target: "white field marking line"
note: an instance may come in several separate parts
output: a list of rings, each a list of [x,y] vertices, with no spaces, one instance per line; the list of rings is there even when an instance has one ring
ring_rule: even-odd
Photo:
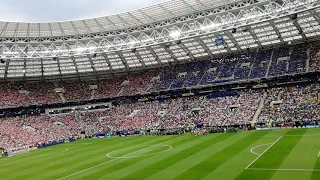
[[[76,145],[81,145],[79,146],[73,147],[65,149],[66,150],[60,150],[56,152],[67,151],[69,150],[72,149],[79,147],[80,147],[91,144],[93,143],[80,143]],[[46,151],[53,150],[49,148],[40,148],[42,149],[37,149],[38,153],[44,152]],[[30,153],[26,153],[28,154],[23,154],[15,156],[13,157],[23,157],[28,156],[33,154]],[[5,159],[0,159],[0,161],[5,161],[10,159],[8,158],[3,158]],[[63,144],[67,146],[71,145],[74,146],[74,144],[73,144],[67,143],[69,144]],[[35,156],[38,157],[40,156]],[[2,166],[1,164],[0,167]],[[51,154],[53,154],[52,152]],[[42,157],[41,155],[40,157]],[[11,156],[10,158],[12,158]],[[21,162],[20,160],[19,162]]]
[[[252,170],[267,171],[298,171],[313,172],[320,172],[320,169],[277,169],[261,168],[249,168],[246,170]]]
[[[273,143],[269,143],[267,144],[263,144],[256,146],[252,147],[250,150],[250,152],[256,155],[262,155],[253,151],[254,149],[259,147],[269,145]]]
[[[318,153],[318,157],[320,157],[320,150]]]
[[[247,169],[255,162],[266,152],[275,144],[284,136],[280,136],[277,140],[270,145],[266,150],[261,153],[263,154],[261,154],[248,165],[245,169]]]
[[[109,155],[120,150],[131,149],[137,147],[151,147],[146,145],[144,146],[134,146],[127,148],[119,149],[108,153],[107,156],[107,157],[112,158],[120,158],[118,159],[123,158],[121,159],[128,158],[132,158],[141,157],[154,155],[166,152],[172,149],[173,147],[169,145],[158,145],[153,147],[170,147],[167,149],[159,152],[153,153],[140,155],[134,156],[122,156],[118,157]]]
[[[22,154],[10,157],[5,157],[2,159],[0,157],[0,160],[3,160],[3,161],[11,159],[15,157],[25,157],[33,154],[31,153],[24,153],[26,154]],[[37,152],[39,153],[51,150],[52,149],[42,149]],[[30,152],[32,152],[31,149]]]
[[[6,164],[4,164],[0,165],[0,167],[12,164],[19,162],[21,162],[27,160],[33,159],[44,156],[42,155],[40,156],[36,156],[32,158],[30,158],[23,160],[16,161]],[[12,156],[15,157],[27,157],[33,154],[29,153],[27,154],[22,154],[19,156],[20,155]],[[3,159],[1,160],[4,161],[11,159],[12,157],[7,157]],[[43,149],[45,150],[41,150],[39,153],[51,150],[52,149]],[[21,156],[22,155],[24,156]]]
[[[87,145],[88,144],[83,144],[85,145],[82,145],[74,147],[68,149],[60,150],[54,153],[49,153],[44,155],[34,156],[34,157],[21,160],[12,162],[5,164],[0,165],[0,167],[1,167],[17,163],[33,159],[44,157],[46,157],[50,155],[56,155],[62,152],[62,153],[68,151],[68,150],[80,147]],[[50,150],[52,149],[43,149],[45,150],[41,150],[41,152]]]
[[[320,134],[312,134],[308,135],[282,135],[285,136],[303,136],[301,137],[306,136],[306,137],[313,136],[320,136]]]
[[[86,171],[103,165],[117,160],[121,158],[115,158],[109,161],[104,162],[99,164],[76,172],[60,178],[56,180],[60,180],[73,176]],[[124,155],[124,157],[127,156],[129,156],[133,154],[149,148],[154,146],[169,142],[174,140],[179,139],[183,137],[185,136],[183,136],[181,137],[176,138],[166,141],[165,141],[161,143],[149,146],[149,147],[141,149],[142,150],[135,151],[126,155]]]

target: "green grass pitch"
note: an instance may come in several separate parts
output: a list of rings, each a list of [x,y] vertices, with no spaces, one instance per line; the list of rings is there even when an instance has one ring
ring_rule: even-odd
[[[216,134],[201,136],[184,135],[176,136],[155,136],[102,139],[87,139],[46,148],[21,155],[8,158],[0,158],[0,180],[10,179],[25,180],[29,179],[36,180],[47,180],[52,179],[57,180],[86,179],[113,180],[117,179],[126,180],[169,180],[173,179],[180,180],[234,180],[249,179],[270,180],[320,180],[320,129],[287,129],[289,130],[258,131],[223,134]]]

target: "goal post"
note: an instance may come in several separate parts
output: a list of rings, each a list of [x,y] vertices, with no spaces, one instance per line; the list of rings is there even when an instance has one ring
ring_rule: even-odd
[[[18,146],[20,147],[9,148],[5,150],[5,155],[9,157],[11,157],[17,155],[26,153],[30,152],[30,150],[29,146]]]

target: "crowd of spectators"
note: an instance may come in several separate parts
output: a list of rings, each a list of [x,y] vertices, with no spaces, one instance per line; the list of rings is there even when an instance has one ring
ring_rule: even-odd
[[[267,98],[263,109],[259,117],[259,122],[273,121],[274,122],[284,122],[307,121],[312,121],[319,120],[320,116],[319,112],[320,112],[319,98],[320,96],[320,84],[313,84],[311,85],[307,85],[303,86],[303,85],[292,86],[280,88],[269,90]]]
[[[261,101],[264,100],[260,115],[258,118],[259,122],[265,122],[271,119],[277,121],[314,120],[320,117],[319,95],[320,85],[317,84],[305,86],[295,86],[276,88],[265,90],[240,90],[227,93],[219,93],[202,96],[185,97],[148,102],[126,103],[115,105],[107,109],[89,111],[73,112],[66,114],[61,114],[50,116],[44,114],[37,116],[9,117],[1,120],[0,127],[0,147],[6,147],[20,144],[31,145],[56,139],[65,138],[72,136],[79,136],[82,131],[91,136],[101,132],[112,132],[141,130],[168,129],[187,127],[190,128],[203,124],[210,126],[223,126],[248,124],[252,121]],[[275,100],[279,103],[271,105]]]
[[[310,55],[309,53],[310,61],[310,70],[312,71],[316,70],[320,70],[320,42],[318,41],[311,43],[309,47],[309,49]]]
[[[294,86],[261,90],[241,90],[230,93],[214,94],[204,96],[186,97],[149,102],[127,103],[121,103],[108,109],[49,116],[43,114],[39,116],[10,117],[2,119],[0,123],[0,147],[6,147],[18,144],[25,144],[29,145],[53,139],[80,135],[81,130],[92,135],[99,132],[109,132],[139,129],[162,129],[190,127],[202,124],[213,126],[219,126],[243,124],[252,121],[259,108],[262,110],[257,118],[257,122],[265,122],[270,120],[277,121],[314,120],[319,119],[319,84],[304,86]],[[167,67],[134,74],[128,74],[113,78],[88,81],[33,82],[17,83],[1,83],[0,88],[0,108],[65,102],[116,97],[117,96],[127,96],[156,91],[211,84],[215,84],[230,81],[281,75],[305,72],[308,58],[310,58],[310,70],[320,69],[319,56],[319,42],[315,42],[309,46],[303,45],[281,48],[274,50],[265,50],[257,52],[249,52],[212,60],[207,60],[182,64],[171,64]],[[262,107],[260,105],[263,100]]]
[[[304,44],[268,50],[263,50],[232,55],[223,58],[219,58],[212,60],[206,60],[194,62],[188,62],[184,64],[177,64],[171,63],[168,67],[123,75],[118,75],[107,79],[80,81],[78,80],[68,81],[52,82],[14,83],[16,84],[9,83],[1,84],[0,91],[0,107],[25,106],[23,105],[53,103],[69,101],[75,101],[115,97],[118,96],[127,96],[151,92],[195,86],[213,84],[258,78],[263,78],[269,76],[275,76],[305,72],[307,69],[312,70],[319,69],[320,65],[319,56],[320,49],[319,42],[315,42],[308,45]],[[62,89],[62,92],[57,92],[55,88]],[[311,63],[307,63],[308,58]],[[310,69],[306,66],[310,64]]]

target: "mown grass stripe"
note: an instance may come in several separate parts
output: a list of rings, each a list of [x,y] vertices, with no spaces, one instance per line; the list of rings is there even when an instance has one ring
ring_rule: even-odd
[[[197,152],[192,153],[185,157],[180,159],[176,162],[170,166],[160,170],[160,171],[153,175],[146,179],[149,179],[147,180],[168,179],[172,179],[193,167],[195,165],[201,162],[211,155],[216,153],[227,147],[232,144],[235,143],[248,136],[251,133],[238,133],[237,135],[233,135],[232,137],[224,139],[224,140],[214,144],[210,145],[210,144]],[[177,168],[179,168],[178,172]]]
[[[220,137],[220,133],[216,135],[208,136],[190,136],[179,144],[177,144],[173,145],[173,149],[172,149],[167,153],[149,157],[149,158],[134,164],[125,168],[123,168],[113,173],[106,176],[101,177],[100,179],[112,177],[120,179],[127,179],[136,178],[146,173],[150,173],[151,168],[156,167],[153,165],[161,161],[166,161],[163,159],[172,159],[172,157],[176,154],[180,154],[184,150],[194,146],[197,146],[214,138]]]
[[[179,145],[173,145],[173,149],[166,154],[161,154],[156,157],[151,157],[140,163],[134,164],[136,168],[130,170],[128,167],[128,172],[126,172],[126,169],[121,169],[119,172],[107,175],[100,178],[101,180],[104,178],[106,179],[114,177],[121,179],[126,179],[130,180],[135,179],[144,179],[148,177],[178,161],[188,156],[193,153],[198,151],[208,146],[208,144],[212,145],[212,143],[216,143],[220,141],[231,136],[231,134],[224,137],[225,138],[219,137],[222,135],[210,136],[204,136],[200,137],[190,136],[186,141]]]
[[[253,133],[242,139],[232,144],[218,152],[210,156],[203,161],[198,164],[196,164],[191,168],[178,176],[175,178],[173,178],[177,180],[180,179],[188,180],[186,179],[201,179],[206,176],[211,172],[213,171],[221,165],[225,163],[244,149],[260,139],[265,135],[269,133],[269,131],[266,131],[258,134],[262,136],[257,137],[256,133]]]
[[[128,159],[114,159],[108,158],[109,160],[98,164],[87,166],[89,165],[78,166],[77,168],[78,170],[71,173],[68,171],[69,173],[60,177],[71,179],[79,179],[84,176],[87,176],[92,174],[95,176],[99,171],[104,170],[106,170],[102,172],[105,173],[107,169],[115,167],[117,164],[122,163],[126,161],[128,161]],[[183,136],[170,136],[174,138],[172,138],[165,141],[160,141],[156,143],[150,143],[146,142],[146,144],[154,145],[163,144],[163,143],[168,144],[169,142],[171,143],[174,141],[178,141],[184,138]],[[129,152],[129,154],[134,153],[136,153],[136,151],[131,151],[133,152]]]
[[[279,168],[284,169],[292,169],[292,171],[276,171],[272,177],[271,180],[277,180],[282,178],[283,177],[293,177],[289,179],[291,180],[310,179],[313,172],[312,171],[315,165],[318,158],[317,159],[317,154],[320,148],[320,142],[315,140],[314,138],[308,136],[309,129],[301,138],[294,148],[283,162]],[[290,138],[290,136],[285,136],[286,139]],[[306,169],[305,171],[301,171],[301,169]]]
[[[106,161],[105,155],[105,151],[112,150],[112,147],[108,148],[102,148],[98,146],[94,145],[92,147],[96,149],[89,148],[83,149],[80,151],[75,152],[71,153],[71,152],[62,156],[58,156],[54,159],[49,161],[49,163],[44,164],[40,162],[38,162],[38,163],[43,165],[40,165],[33,164],[33,165],[35,167],[22,170],[17,177],[22,177],[26,175],[27,174],[31,175],[44,176],[42,177],[50,176],[50,174],[54,174],[56,175],[62,171],[65,171],[66,169],[70,169],[74,166],[78,166],[82,164],[95,163],[98,161],[102,161],[104,158]],[[126,146],[127,145],[122,143],[122,147]],[[117,147],[121,147],[121,146],[117,146]]]
[[[319,153],[318,151],[318,156],[315,164],[313,168],[314,169],[315,169],[319,170],[320,168],[320,159],[319,155],[320,151],[320,147],[318,146],[317,146]],[[320,178],[320,172],[313,172],[310,178],[310,180],[319,180]],[[318,139],[320,138],[320,134],[318,137],[314,136],[315,137],[309,137],[312,138],[314,141],[318,141],[319,143]],[[313,130],[311,131],[316,131],[314,130]]]
[[[92,172],[86,173],[87,174],[81,177],[82,178],[76,177],[72,177],[72,179],[100,179],[98,178],[105,179],[110,179],[115,177],[105,177],[119,170],[127,167],[137,163],[148,158],[148,156],[142,156],[140,157],[130,158],[118,159],[114,162],[111,165],[100,168],[100,170]],[[143,151],[137,153],[131,154],[139,156],[139,154],[142,155],[157,152],[159,152],[159,149],[156,149],[150,148]],[[167,144],[173,145],[181,143],[181,141],[182,139],[179,140],[166,143]]]
[[[290,138],[283,138],[281,139],[275,144],[266,152],[253,164],[248,168],[267,168],[274,169],[278,168],[296,145],[307,130],[303,129],[301,130],[290,130],[285,133],[284,137],[289,134]],[[273,176],[276,171],[269,171],[251,170],[249,169],[244,171],[235,179],[240,180],[244,180],[251,179],[255,177],[259,177],[259,180],[268,180]]]
[[[164,179],[168,180],[173,179],[200,179],[204,180],[219,179],[227,180],[240,179],[270,179],[275,180],[288,179],[292,180],[311,179],[319,179],[319,172],[312,172],[313,168],[318,168],[319,160],[317,155],[320,150],[320,141],[316,140],[320,137],[320,129],[290,129],[282,130],[269,131],[264,136],[264,131],[258,131],[242,132],[235,134],[212,134],[205,136],[201,136],[181,135],[186,138],[178,141],[169,142],[174,147],[170,151],[160,154],[130,159],[119,159],[67,178],[65,180],[80,179],[112,180],[119,179],[123,179],[130,180],[139,179],[157,180]],[[23,155],[0,159],[0,179],[5,180],[9,179],[56,180],[62,177],[83,169],[84,166],[92,167],[108,159],[113,160],[106,157],[107,153],[115,150],[133,146],[147,144],[151,145],[160,140],[167,140],[176,137],[172,136],[147,136],[145,137],[134,137],[106,139],[88,139],[70,143],[50,147],[28,153]],[[269,170],[265,168],[264,171],[245,170],[245,167],[258,156],[251,153],[250,149],[258,145],[271,143],[281,136],[282,134],[284,138],[278,142],[254,163],[253,166],[260,167],[259,163],[265,167],[274,167]],[[225,149],[240,142],[249,137],[260,139],[241,149],[227,150]],[[200,173],[196,167],[201,164],[209,168],[199,175],[183,177],[183,174],[190,173]],[[147,153],[157,152],[165,148],[160,147],[155,147],[134,153],[140,155]],[[231,157],[227,156],[226,157],[220,156],[221,159],[209,161],[209,158],[222,152],[223,151],[227,154],[236,154]],[[264,147],[255,148],[255,152],[260,153],[264,151],[268,146]],[[282,160],[274,154],[283,153],[287,155]],[[64,153],[50,154],[67,149],[70,150]],[[201,146],[207,143],[202,149],[195,150],[196,147]],[[42,159],[36,156],[48,155]],[[6,166],[1,166],[7,163],[14,163]],[[297,172],[290,168],[299,168]],[[281,172],[276,169],[282,168]],[[272,162],[275,158],[277,162]],[[213,141],[219,141],[214,144]],[[294,145],[294,141],[298,142]]]
[[[108,160],[105,156],[107,148],[103,147],[104,143],[100,144],[101,143],[96,143],[89,146],[84,147],[63,153],[55,155],[49,155],[42,158],[33,159],[32,161],[22,163],[21,170],[19,173],[11,173],[7,178],[15,177],[19,178],[20,177],[24,177],[26,174],[39,176],[39,172],[43,171],[44,172],[50,172],[49,169],[53,170],[56,166],[60,174],[62,170],[70,170],[72,168],[64,168],[70,165],[74,165],[79,166],[82,164],[80,160],[82,158],[82,162],[86,164],[90,163],[94,158],[96,161],[103,160]],[[146,142],[148,143],[157,143],[170,138],[168,137],[164,139],[162,138],[155,138],[151,141]],[[141,144],[145,143],[145,139],[133,139],[132,144],[142,143]],[[128,141],[123,141],[119,147],[124,147],[128,145]],[[46,164],[42,162],[51,162]],[[113,150],[112,146],[110,150]],[[92,162],[95,163],[97,162]]]
[[[320,172],[313,172],[311,176],[310,180],[319,180],[320,178]],[[315,169],[319,170],[320,168],[320,158],[319,156],[315,164],[313,169]]]
[[[228,180],[232,180],[234,179],[240,174],[244,171],[246,166],[251,163],[252,159],[253,159],[258,156],[257,155],[250,152],[251,148],[258,146],[262,144],[267,144],[271,142],[274,142],[278,137],[283,135],[286,131],[287,130],[283,130],[279,131],[271,131],[266,135],[265,135],[257,141],[243,149],[242,151],[221,165],[209,174],[204,178],[201,180],[210,180],[215,179],[219,176],[219,179]],[[260,153],[262,153],[267,146],[263,146],[260,148],[255,149],[255,152]],[[232,173],[230,173],[230,169],[232,169]]]

